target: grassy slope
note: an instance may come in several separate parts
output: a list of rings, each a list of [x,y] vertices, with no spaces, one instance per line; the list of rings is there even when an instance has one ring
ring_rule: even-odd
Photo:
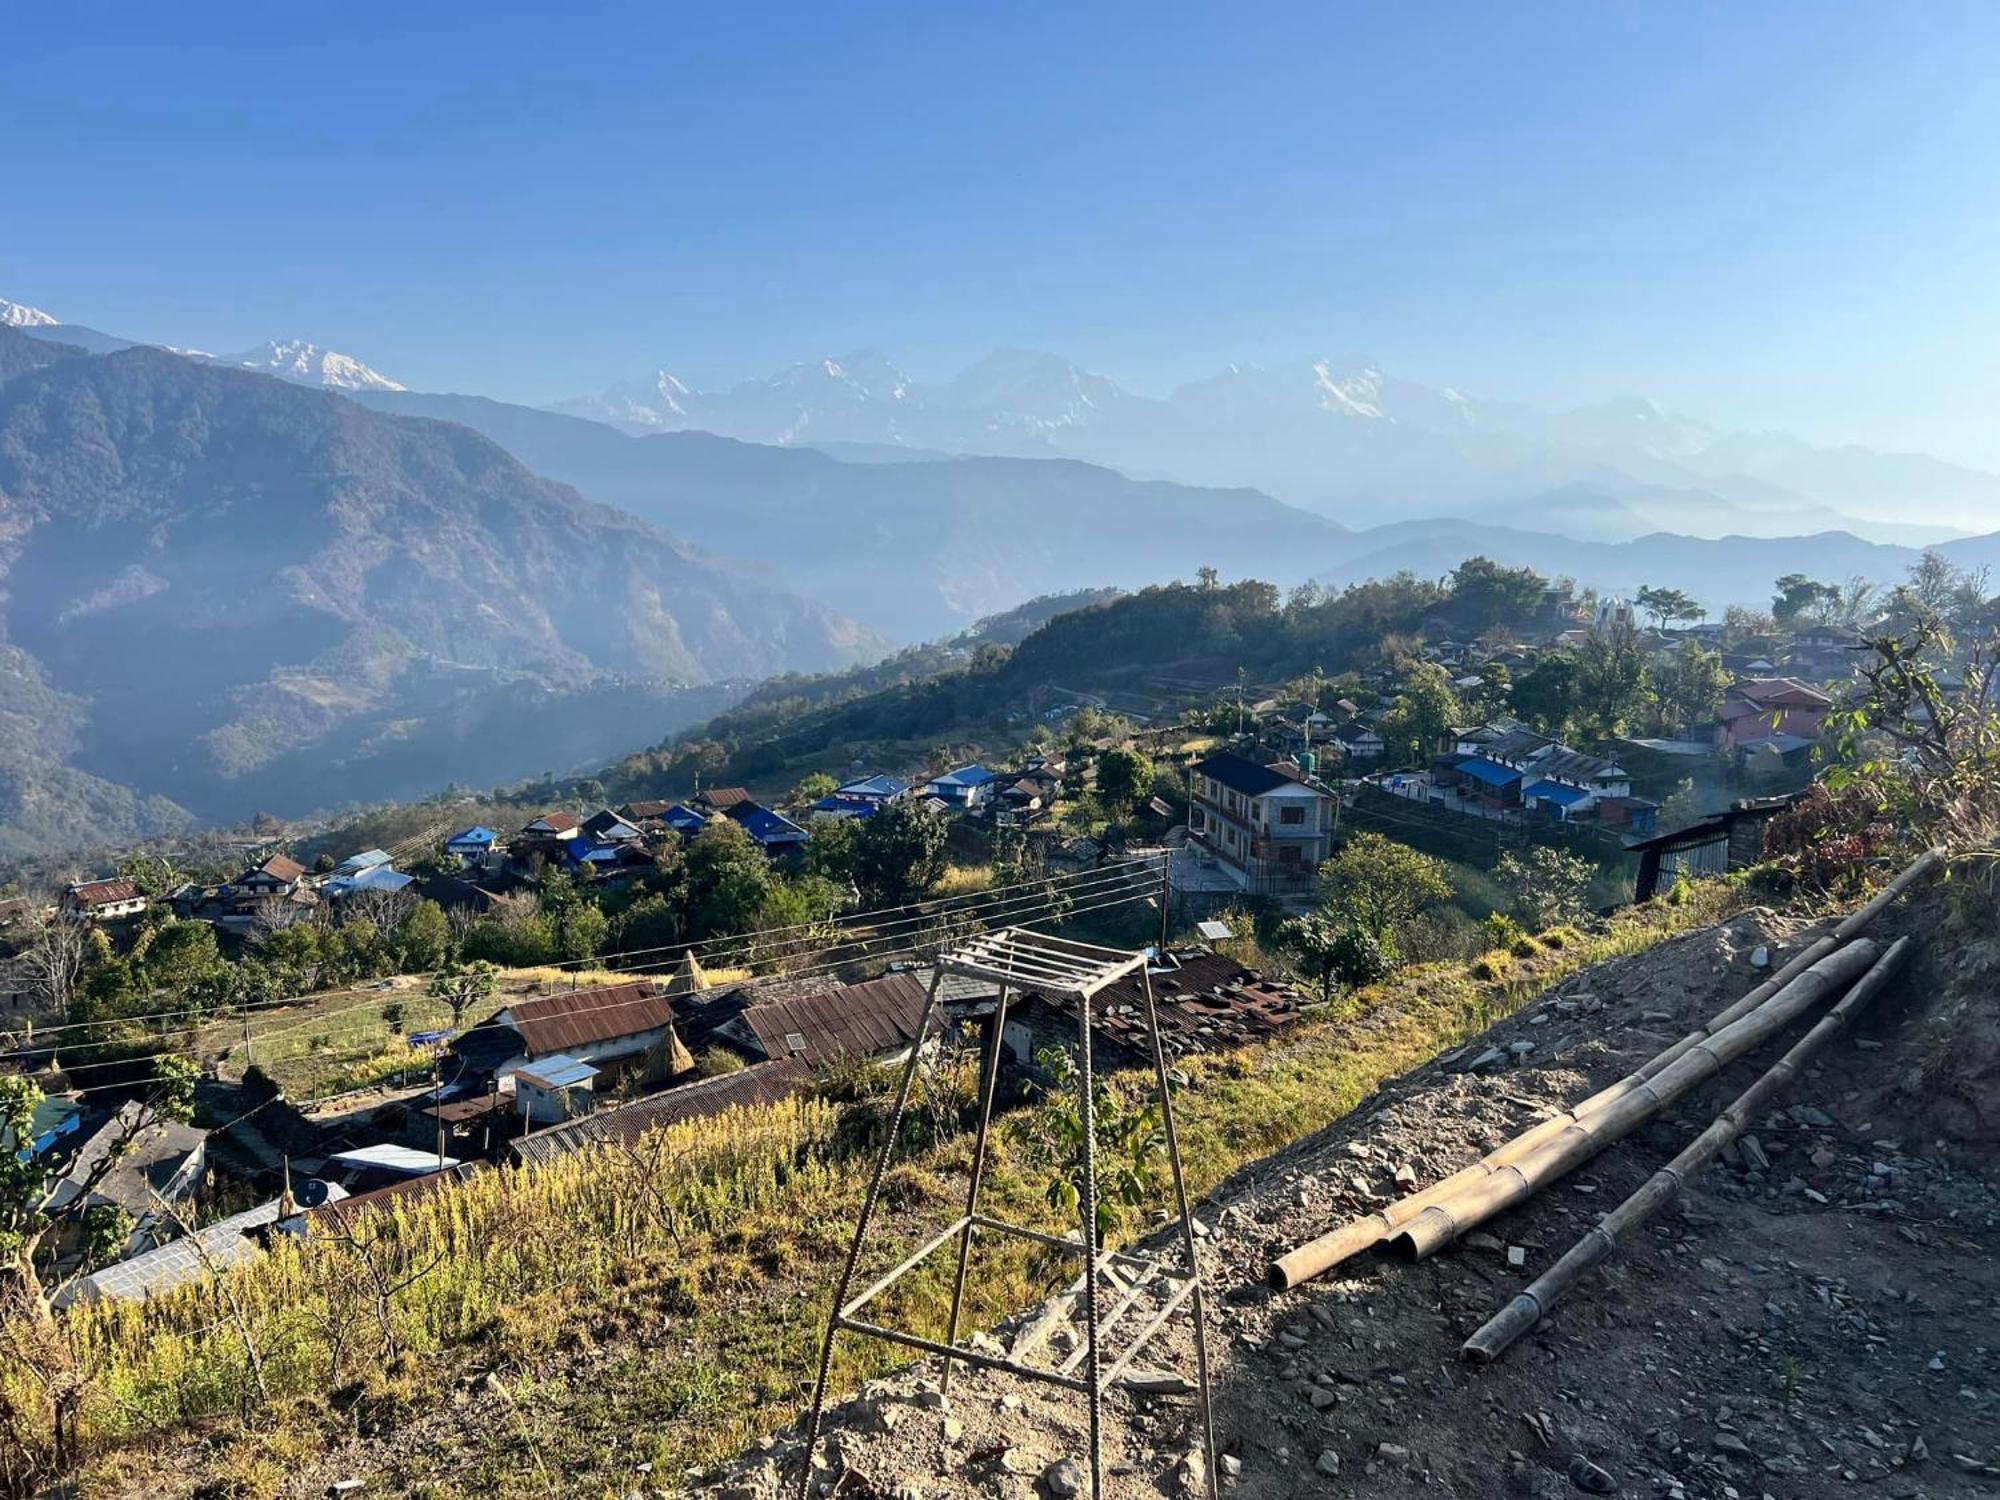
[[[859,1197],[852,1134],[824,1105],[795,1105],[682,1128],[655,1138],[651,1160],[575,1159],[542,1172],[497,1175],[399,1214],[400,1256],[439,1264],[395,1302],[396,1352],[384,1348],[371,1309],[340,1303],[353,1270],[329,1244],[269,1257],[230,1278],[264,1362],[269,1403],[253,1392],[241,1340],[211,1289],[85,1319],[106,1354],[85,1427],[99,1452],[87,1471],[91,1493],[160,1492],[162,1439],[196,1420],[210,1432],[191,1468],[243,1495],[272,1494],[288,1470],[333,1445],[423,1421],[423,1441],[399,1438],[340,1455],[340,1465],[377,1469],[377,1484],[411,1494],[538,1493],[554,1471],[570,1493],[623,1493],[642,1460],[663,1476],[731,1452],[791,1418],[802,1395],[826,1289]],[[1185,1159],[1197,1192],[1345,1114],[1383,1081],[1473,1034],[1578,970],[1718,919],[1735,901],[1732,887],[1716,883],[1681,907],[1658,902],[1622,915],[1605,931],[1522,961],[1488,982],[1455,965],[1409,970],[1273,1042],[1193,1063],[1179,1106]],[[1005,1216],[1050,1223],[1040,1107],[1009,1115],[989,1181]],[[898,1172],[887,1238],[906,1241],[946,1212],[941,1187],[967,1150],[962,1137],[930,1149]],[[974,1318],[990,1323],[1047,1290],[1060,1268],[1028,1254],[997,1254],[974,1280]],[[454,1376],[496,1369],[513,1392],[502,1417],[456,1418],[449,1413]],[[895,1313],[916,1328],[935,1323],[938,1287],[919,1284]],[[872,1349],[849,1354],[835,1376],[845,1386],[873,1371]],[[329,1368],[328,1326],[352,1329],[343,1369]]]

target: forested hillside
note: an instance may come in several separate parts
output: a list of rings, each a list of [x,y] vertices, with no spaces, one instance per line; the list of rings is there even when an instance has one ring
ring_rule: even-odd
[[[333,395],[143,347],[95,357],[0,328],[0,641],[8,686],[0,720],[0,853],[147,835],[194,815],[241,819],[260,808],[296,814],[348,798],[417,795],[450,781],[501,779],[582,762],[715,708],[713,694],[676,707],[689,689],[796,668],[825,669],[876,654],[880,643],[848,620],[708,561],[656,529],[534,475],[484,437],[445,423],[380,416]],[[571,699],[614,682],[626,686],[614,705]]]

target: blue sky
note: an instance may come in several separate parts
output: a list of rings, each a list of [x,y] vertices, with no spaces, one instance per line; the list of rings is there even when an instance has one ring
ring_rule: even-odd
[[[220,350],[300,334],[355,354],[412,385],[548,400],[662,364],[702,384],[865,345],[884,348],[920,376],[939,375],[997,343],[1054,348],[1147,392],[1241,361],[1365,350],[1401,374],[1554,405],[1641,392],[1708,420],[1928,451],[2000,468],[2000,88],[2000,8],[1987,4],[1062,5],[414,6],[120,7],[117,24],[84,29],[56,6],[26,6],[10,23],[0,293],[113,332]]]

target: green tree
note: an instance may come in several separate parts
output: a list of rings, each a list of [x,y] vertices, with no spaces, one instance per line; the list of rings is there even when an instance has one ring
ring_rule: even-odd
[[[1719,653],[1704,649],[1699,642],[1691,638],[1683,641],[1677,655],[1652,669],[1652,687],[1662,728],[1677,735],[1691,727],[1711,720],[1720,708],[1732,680]]]
[[[1548,654],[1514,681],[1510,699],[1514,713],[1543,734],[1561,738],[1578,709],[1577,667],[1574,652],[1562,651]]]
[[[1343,920],[1330,910],[1322,909],[1288,921],[1279,929],[1278,940],[1298,957],[1302,971],[1314,982],[1321,1002],[1328,1002],[1338,986],[1357,987],[1378,981],[1388,975],[1392,966],[1376,936],[1354,923]]]
[[[1154,769],[1150,759],[1128,748],[1114,747],[1104,751],[1097,759],[1097,794],[1113,817],[1120,816],[1152,795]]]
[[[451,1028],[455,1031],[462,1031],[467,1012],[493,993],[498,975],[492,964],[476,960],[465,964],[452,959],[432,977],[425,991],[430,998],[444,1002],[450,1010]]]
[[[1412,668],[1394,704],[1382,720],[1381,731],[1387,751],[1397,765],[1420,765],[1433,755],[1453,727],[1462,722],[1463,709],[1443,668],[1435,663],[1422,662]]]
[[[177,868],[169,858],[136,853],[126,857],[118,866],[118,873],[125,878],[132,880],[142,894],[153,899],[164,897],[180,883],[181,877]]]
[[[1592,633],[1575,651],[1576,727],[1580,733],[1597,739],[1617,735],[1628,720],[1637,714],[1645,701],[1647,682],[1646,660],[1634,631],[1626,627]]]
[[[1532,932],[1562,923],[1578,920],[1588,914],[1587,892],[1597,870],[1587,861],[1555,847],[1537,845],[1523,857],[1510,852],[1502,856],[1494,873],[1508,896],[1510,914]]]
[[[866,901],[873,906],[901,905],[921,898],[934,888],[945,873],[947,832],[943,819],[917,804],[905,801],[886,806],[864,822],[855,838],[854,877]]]
[[[856,840],[861,826],[858,820],[842,817],[815,821],[810,827],[804,858],[805,871],[846,886],[854,877]]]
[[[189,921],[170,921],[157,929],[147,947],[142,968],[145,984],[151,988],[168,990],[183,998],[212,981],[226,968],[212,925],[205,922]]]
[[[1546,583],[1533,569],[1510,569],[1482,556],[1469,559],[1453,572],[1450,589],[1452,610],[1468,631],[1476,634],[1498,624],[1521,626],[1533,619],[1542,606]]]
[[[785,800],[785,806],[789,808],[802,808],[833,794],[839,788],[835,778],[826,772],[813,772],[800,779]]]
[[[1642,586],[1637,593],[1634,601],[1638,608],[1654,618],[1656,625],[1664,627],[1684,619],[1691,622],[1705,618],[1707,608],[1685,592],[1667,587]]]
[[[616,951],[627,953],[641,953],[666,947],[681,941],[685,928],[684,913],[677,905],[659,893],[650,893],[639,898],[621,914],[616,924]]]
[[[773,877],[768,859],[740,825],[725,817],[712,818],[689,844],[686,858],[689,886],[689,906],[693,925],[705,936],[733,935],[750,931],[768,896]]]
[[[557,930],[557,948],[562,958],[568,961],[579,961],[591,958],[602,952],[609,938],[610,922],[603,910],[591,902],[580,902],[566,913]]]
[[[1792,573],[1778,578],[1771,614],[1776,624],[1788,628],[1798,623],[1800,619],[1815,617],[1838,600],[1840,591],[1837,586],[1818,582],[1802,574]]]
[[[453,947],[449,921],[436,901],[425,900],[419,902],[406,919],[397,935],[400,963],[405,972],[425,972],[441,967]]]
[[[1449,903],[1453,895],[1448,868],[1444,862],[1374,832],[1355,834],[1338,854],[1321,866],[1319,876],[1323,907],[1340,925],[1354,925],[1372,936],[1391,958],[1397,953],[1400,932],[1425,909]]]

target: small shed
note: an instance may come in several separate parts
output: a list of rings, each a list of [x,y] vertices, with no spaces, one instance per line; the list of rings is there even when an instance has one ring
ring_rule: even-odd
[[[591,1113],[595,1107],[594,1084],[600,1070],[579,1058],[558,1054],[521,1066],[514,1074],[517,1104],[524,1119],[534,1124],[560,1123]]]

